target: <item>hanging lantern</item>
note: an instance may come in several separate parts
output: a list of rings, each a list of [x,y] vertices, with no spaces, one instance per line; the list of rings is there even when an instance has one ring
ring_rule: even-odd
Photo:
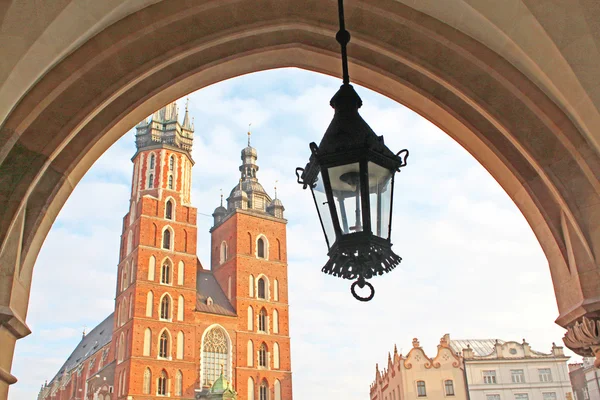
[[[334,116],[319,145],[310,142],[311,155],[306,168],[296,168],[297,182],[311,189],[329,252],[329,259],[321,271],[345,279],[356,280],[351,287],[352,294],[360,301],[370,301],[374,295],[374,288],[367,280],[374,276],[389,272],[400,263],[401,258],[391,250],[391,229],[394,186],[394,176],[406,163],[409,152],[405,149],[395,154],[385,145],[382,136],[377,136],[357,111],[362,105],[362,101],[349,82],[346,47],[351,35],[344,29],[343,0],[338,0],[340,24],[340,30],[336,36],[342,50],[343,84],[330,102],[335,111]],[[368,286],[371,294],[363,298],[356,293],[357,284],[361,288]]]

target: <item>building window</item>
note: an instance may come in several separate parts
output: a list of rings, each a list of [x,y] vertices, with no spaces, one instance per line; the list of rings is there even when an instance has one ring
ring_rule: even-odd
[[[249,297],[254,297],[254,277],[253,275],[249,275]]]
[[[540,382],[552,382],[551,368],[544,368],[542,369],[538,369],[539,377]]]
[[[184,357],[184,332],[180,331],[177,336],[177,346],[176,355],[177,359],[183,359]]]
[[[259,299],[265,299],[266,297],[266,284],[265,279],[261,277],[260,279],[259,277],[258,283],[257,294]]]
[[[173,177],[174,176],[170,175],[168,177],[168,189],[173,189]]]
[[[544,392],[543,395],[543,400],[557,400],[557,397],[555,392]]]
[[[173,209],[173,202],[170,200],[168,200],[165,207],[165,218],[170,220],[172,219]]]
[[[524,371],[521,369],[517,370],[511,370],[511,377],[512,383],[524,383],[525,381],[524,375]]]
[[[280,367],[280,362],[279,347],[278,343],[274,343],[273,346],[273,368],[275,369],[279,369]]]
[[[154,175],[151,173],[149,176],[148,183],[147,187],[150,189],[153,188],[154,179]]]
[[[155,155],[153,154],[151,154],[150,159],[150,167],[148,168],[153,169],[154,169],[155,165]]]
[[[497,383],[496,376],[496,371],[494,370],[484,370],[483,372],[483,376],[484,384],[495,384]]]
[[[163,248],[166,249],[171,249],[171,231],[168,229],[166,229],[163,233]]]
[[[176,376],[175,390],[175,394],[176,396],[180,396],[182,395],[183,381],[183,376],[181,371],[179,370],[178,369]]]
[[[160,375],[158,379],[158,388],[157,395],[162,396],[166,396],[168,392],[167,387],[168,381],[168,377],[166,373],[167,372],[163,370]]]
[[[417,381],[417,393],[418,397],[425,397],[426,395],[426,386],[424,381]]]
[[[160,337],[159,346],[159,357],[163,358],[167,358],[168,356],[169,341],[169,337],[166,331],[163,331],[163,332]]]
[[[203,339],[203,351],[202,355],[203,369],[203,384],[210,385],[220,376],[222,364],[224,368],[224,375],[226,379],[230,380],[229,373],[230,358],[229,343],[225,331],[219,327],[214,327],[207,333]]]
[[[170,261],[166,261],[162,266],[161,271],[161,279],[160,283],[165,284],[171,284],[171,265]],[[165,231],[166,234],[169,231]]]
[[[262,343],[259,349],[258,356],[258,366],[261,367],[267,367],[267,348],[265,343]]]
[[[446,396],[454,396],[455,394],[454,390],[453,381],[451,380],[445,380],[445,392]]]
[[[265,258],[265,242],[263,238],[259,238],[257,241],[257,257],[260,258]]]
[[[529,400],[529,397],[527,393],[519,393],[515,394],[515,400]]]
[[[272,321],[273,329],[273,333],[278,334],[279,332],[279,319],[278,312],[279,311],[275,310],[273,312],[273,323]]]
[[[252,331],[253,329],[253,320],[254,318],[253,309],[250,305],[248,308],[247,316],[248,320],[247,323],[247,327],[248,331]]]
[[[253,343],[250,339],[247,344],[247,365],[248,367],[252,367],[253,365],[253,354],[254,352]]]
[[[161,301],[160,312],[160,318],[164,320],[170,320],[171,316],[171,299],[169,295],[168,294],[163,297]]]
[[[486,400],[500,400],[500,395],[498,394],[487,394],[486,396]]]
[[[174,169],[175,160],[174,156],[171,156],[169,160],[169,171],[173,171]]]
[[[248,388],[248,397],[247,395],[248,400],[254,400],[255,398],[254,385],[254,381],[252,377],[249,377],[247,386]]]
[[[226,262],[228,258],[228,252],[227,245],[225,241],[224,240],[221,244],[220,249],[220,264],[222,264]]]
[[[274,400],[281,400],[281,384],[279,380],[277,378],[274,383]]]
[[[259,400],[268,400],[268,387],[266,382],[264,380],[259,389]]]
[[[143,394],[149,395],[151,392],[151,372],[149,368],[145,368],[147,369],[144,371],[143,384]]]
[[[147,328],[144,333],[143,355],[144,356],[150,356],[151,354],[151,332],[150,328]]]
[[[267,313],[266,311],[263,307],[259,313],[258,324],[258,331],[265,332],[267,332]]]

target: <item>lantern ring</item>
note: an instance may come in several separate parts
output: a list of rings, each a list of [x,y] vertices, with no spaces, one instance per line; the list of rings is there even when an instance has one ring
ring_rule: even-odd
[[[375,291],[373,286],[368,282],[367,282],[361,277],[351,285],[351,292],[354,297],[358,300],[364,302],[370,301],[374,296]],[[371,292],[369,296],[365,297],[361,297],[356,293],[355,288],[356,284],[357,285],[361,288],[365,286],[369,287]]]

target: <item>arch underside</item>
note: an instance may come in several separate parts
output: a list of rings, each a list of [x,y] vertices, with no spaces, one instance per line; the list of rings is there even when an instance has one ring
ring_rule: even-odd
[[[169,102],[212,83],[248,73],[282,67],[296,67],[340,77],[339,47],[333,38],[337,29],[336,1],[305,0],[300,7],[297,0],[242,0],[238,1],[160,2],[134,12],[97,33],[54,64],[27,90],[0,125],[0,179],[3,189],[0,193],[0,271],[10,278],[0,283],[0,306],[8,306],[12,330],[21,337],[28,333],[25,320],[32,271],[37,254],[54,219],[79,179],[108,147],[143,118]],[[346,4],[346,22],[353,35],[349,50],[352,80],[406,105],[441,128],[463,146],[493,175],[527,218],[548,259],[560,314],[557,323],[568,327],[583,315],[597,315],[600,309],[600,277],[596,258],[600,248],[600,185],[598,180],[600,161],[594,138],[585,120],[565,102],[560,91],[526,74],[532,67],[523,64],[519,68],[492,49],[445,22],[394,0],[355,0]]]

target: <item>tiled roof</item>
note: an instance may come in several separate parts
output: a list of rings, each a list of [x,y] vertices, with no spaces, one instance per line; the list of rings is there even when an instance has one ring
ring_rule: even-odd
[[[222,290],[212,272],[198,269],[197,276],[197,298],[196,307],[197,311],[230,316],[236,316],[235,310]],[[209,296],[212,300],[212,304],[207,304]]]

